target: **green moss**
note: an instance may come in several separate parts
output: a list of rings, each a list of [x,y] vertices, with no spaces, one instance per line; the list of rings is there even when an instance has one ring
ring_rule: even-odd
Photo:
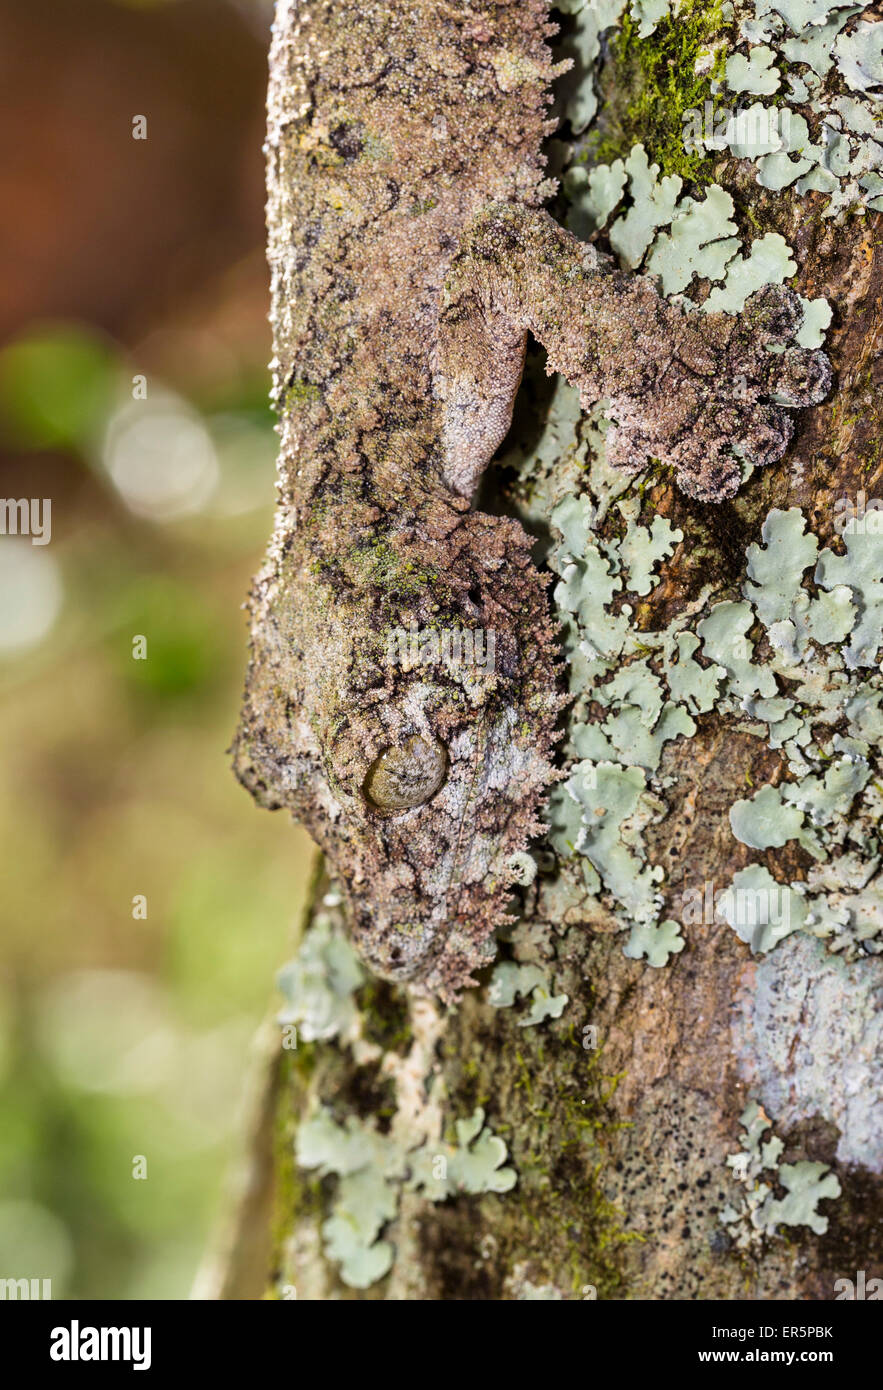
[[[663,175],[679,174],[687,183],[709,181],[712,170],[712,158],[705,152],[685,149],[684,112],[703,109],[705,101],[711,100],[711,79],[722,77],[725,60],[724,49],[717,51],[711,70],[697,75],[694,71],[696,59],[724,29],[721,0],[684,0],[677,13],[659,21],[652,36],[639,38],[639,25],[627,11],[610,41],[611,60],[602,74],[603,115],[599,122],[599,137],[590,149],[592,163],[608,163],[627,154],[635,143],[642,142]]]
[[[450,1114],[462,1113],[482,1097],[495,1133],[504,1135],[520,1181],[504,1198],[483,1197],[479,1210],[453,1203],[444,1215],[437,1211],[434,1221],[443,1221],[446,1258],[433,1263],[441,1282],[436,1296],[481,1296],[483,1278],[497,1291],[529,1254],[533,1285],[550,1280],[560,1289],[563,1270],[571,1287],[563,1290],[568,1297],[580,1298],[586,1285],[594,1286],[600,1299],[622,1297],[626,1287],[626,1248],[641,1237],[624,1229],[622,1214],[605,1195],[606,1177],[622,1123],[616,1118],[614,1096],[620,1078],[605,1070],[601,1049],[587,1054],[571,1021],[533,1032],[518,1029],[516,1021],[502,1011],[480,1013],[478,1000],[464,1000],[441,1045]],[[474,1249],[484,1242],[494,1253],[483,1270],[476,1268]],[[506,1119],[494,1113],[499,1104]]]
[[[313,403],[321,399],[321,391],[316,384],[304,380],[296,379],[284,390],[282,397],[282,413],[287,414],[299,407]]]
[[[350,552],[350,563],[357,576],[358,582],[362,587],[372,586],[386,594],[396,598],[417,597],[425,593],[427,588],[436,582],[438,575],[432,568],[418,565],[402,556],[399,551],[379,534],[366,543],[361,543]]]
[[[355,994],[356,1004],[362,1016],[363,1035],[367,1041],[377,1044],[386,1052],[406,1053],[411,1043],[412,1037],[407,999],[405,991],[377,978],[373,977]]]
[[[386,162],[395,158],[395,148],[389,138],[370,131],[365,134],[361,153],[359,158],[367,162]]]
[[[565,1243],[561,1265],[570,1269],[573,1294],[579,1294],[587,1285],[595,1286],[599,1300],[622,1297],[625,1280],[622,1256],[626,1246],[644,1239],[639,1233],[623,1230],[621,1211],[604,1195],[604,1178],[610,1140],[617,1131],[630,1126],[613,1119],[610,1105],[622,1075],[609,1075],[603,1070],[602,1050],[592,1053],[579,1052],[573,1072],[549,1107],[531,1107],[532,1124],[554,1127],[558,1160],[543,1176],[544,1199],[539,1227],[548,1237],[549,1225],[558,1224],[558,1238]],[[536,1208],[536,1190],[531,1193],[525,1181],[523,1201],[526,1207]],[[541,1149],[548,1156],[549,1146],[543,1142]],[[541,1056],[533,1064],[542,1066]]]
[[[284,1051],[281,1057],[273,1138],[274,1155],[273,1164],[274,1185],[272,1219],[272,1235],[267,1298],[278,1298],[278,1287],[289,1281],[286,1266],[286,1248],[296,1221],[305,1216],[320,1220],[323,1204],[319,1180],[307,1178],[295,1162],[295,1135],[298,1116],[302,1110],[309,1078],[315,1066],[315,1045],[302,1046],[296,1050]]]

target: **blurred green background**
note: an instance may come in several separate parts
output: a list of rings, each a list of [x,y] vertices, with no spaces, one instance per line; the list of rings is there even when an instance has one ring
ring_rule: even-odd
[[[5,99],[0,176],[4,285],[0,291],[0,438],[3,499],[51,499],[51,541],[40,546],[27,535],[0,534],[2,949],[0,960],[0,1276],[52,1279],[53,1298],[186,1297],[223,1199],[223,1178],[235,1146],[250,1038],[273,999],[273,973],[285,958],[309,873],[310,841],[285,818],[258,811],[232,778],[225,753],[234,728],[247,648],[243,602],[271,524],[275,438],[268,402],[268,293],[263,251],[263,107],[270,6],[257,0],[42,0],[37,7],[0,0],[0,61]],[[132,139],[136,116],[146,116],[147,139]]]

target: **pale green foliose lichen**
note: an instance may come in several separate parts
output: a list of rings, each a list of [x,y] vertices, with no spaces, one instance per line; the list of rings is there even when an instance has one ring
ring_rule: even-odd
[[[784,748],[794,780],[759,789],[752,797],[738,800],[730,810],[732,832],[742,843],[759,850],[779,847],[794,839],[817,860],[832,860],[825,876],[813,870],[806,883],[791,884],[790,908],[788,932],[746,931],[753,924],[724,916],[754,951],[768,951],[783,934],[798,929],[822,939],[829,951],[854,959],[883,952],[879,920],[862,896],[879,859],[881,680],[877,669],[865,679],[860,672],[875,663],[883,633],[880,574],[883,561],[883,536],[876,533],[876,512],[850,517],[843,528],[845,554],[820,549],[799,509],[772,510],[762,528],[763,545],[751,545],[747,558],[748,578],[743,588],[750,616],[756,616],[767,630],[774,657],[766,668],[782,682],[773,698],[754,698],[750,688],[753,653],[740,652],[744,670],[729,672],[741,708],[767,724],[770,747]],[[850,887],[856,857],[866,868],[860,892]],[[847,733],[825,736],[825,726],[844,719]],[[743,879],[756,868],[736,876],[735,888],[757,888]],[[765,888],[773,895],[790,891],[770,881]],[[720,659],[721,643],[705,645],[710,655]]]
[[[756,0],[754,19],[743,20],[739,36],[750,44],[762,39],[768,45],[730,53],[726,63],[725,90],[737,96],[744,93],[771,95],[779,91],[777,61],[788,65],[789,98],[809,109],[812,129],[803,113],[785,102],[770,107],[758,102],[715,125],[712,133],[693,136],[706,148],[729,148],[736,157],[754,161],[758,184],[776,190],[791,186],[800,196],[816,191],[830,196],[823,215],[831,218],[850,210],[880,210],[883,179],[878,172],[883,165],[880,89],[883,84],[883,23],[858,18],[869,6],[820,3],[816,6]]]
[[[631,206],[610,228],[610,243],[622,266],[632,270],[640,265],[657,229],[670,224],[674,217],[679,193],[683,185],[680,176],[672,175],[659,179],[660,165],[650,164],[643,144],[636,144],[625,161]]]
[[[573,33],[559,45],[560,58],[572,61],[572,67],[560,83],[559,91],[565,116],[576,133],[580,132],[590,124],[597,110],[597,100],[592,79],[593,69],[601,50],[601,34],[619,21],[627,0],[561,0],[559,7],[562,12],[574,17]]]
[[[839,1181],[826,1164],[808,1161],[780,1165],[779,1160],[785,1146],[776,1135],[765,1141],[762,1137],[772,1124],[760,1105],[753,1100],[746,1108],[740,1120],[745,1132],[741,1138],[739,1152],[730,1156],[726,1161],[742,1190],[736,1202],[725,1207],[720,1218],[738,1249],[748,1250],[762,1246],[764,1239],[778,1235],[780,1226],[807,1226],[820,1236],[827,1231],[828,1218],[817,1209],[820,1200],[837,1198],[841,1192]],[[772,1183],[777,1183],[786,1190],[782,1198],[775,1193]]]
[[[684,292],[696,277],[711,280],[713,290],[701,307],[706,312],[739,313],[750,295],[767,284],[781,284],[797,270],[788,245],[779,233],[768,233],[751,243],[744,254],[740,254],[743,244],[732,219],[734,208],[731,195],[714,183],[706,188],[703,201],[690,196],[678,198],[684,183],[678,175],[659,177],[659,165],[650,163],[643,144],[635,145],[627,158],[587,171],[579,164],[565,174],[565,187],[572,201],[569,225],[582,236],[603,228],[627,188],[629,205],[608,229],[611,247],[624,268],[635,269],[644,266],[649,273],[659,276],[663,293],[670,295]],[[819,329],[831,317],[826,301],[804,301],[805,317],[797,338],[801,345],[820,345]]]
[[[366,1036],[366,1016],[359,1007],[357,992],[368,979],[346,936],[341,897],[336,890],[327,894],[293,961],[280,972],[279,983],[288,1001],[278,1020],[285,1030],[296,1024],[295,1047],[337,1039],[337,1045],[350,1049],[355,1067],[368,1067],[393,1084],[397,1105],[387,1132],[349,1113],[340,1122],[329,1107],[314,1100],[297,1130],[294,1154],[300,1167],[336,1180],[330,1211],[321,1228],[326,1256],[338,1266],[342,1282],[353,1288],[368,1288],[388,1272],[395,1256],[394,1229],[403,1191],[413,1191],[436,1203],[458,1193],[507,1192],[517,1181],[515,1170],[506,1166],[507,1146],[486,1124],[483,1108],[454,1122],[454,1141],[443,1139],[443,1088],[433,1061],[443,1021],[438,1011],[426,1001],[410,1005],[410,1047],[404,1055],[384,1049]],[[541,987],[546,977],[532,979],[531,1022],[561,1015],[567,996],[552,997]]]
[[[605,539],[592,531],[612,501],[597,471],[596,492],[569,493],[550,506],[551,520],[562,539],[548,549],[549,564],[562,576],[555,597],[570,621],[566,643],[571,660],[570,689],[578,696],[569,724],[569,776],[552,791],[549,805],[550,841],[559,856],[583,860],[586,889],[607,901],[628,936],[626,953],[654,964],[666,962],[679,946],[676,923],[665,915],[665,875],[647,859],[643,833],[665,810],[662,758],[666,742],[694,735],[694,716],[715,708],[783,754],[793,780],[757,789],[730,808],[733,835],[754,850],[770,850],[796,841],[815,860],[835,865],[848,854],[874,865],[879,846],[879,740],[883,727],[883,684],[877,671],[861,678],[858,663],[867,661],[881,633],[877,610],[883,561],[874,521],[859,532],[851,520],[844,527],[845,556],[820,547],[799,509],[771,511],[747,556],[743,599],[714,602],[710,592],[664,631],[637,631],[626,595],[651,593],[659,580],[655,568],[679,537],[671,531],[640,523],[640,499],[633,494],[618,504],[628,526],[622,539]],[[756,864],[735,877],[732,904],[724,890],[722,916],[757,955],[768,952],[795,930],[820,939],[828,951],[850,960],[883,951],[879,916],[864,885],[860,890],[831,878],[781,884]],[[759,622],[772,654],[760,657],[754,632]],[[603,433],[592,433],[591,449],[603,449]],[[829,732],[839,720],[846,720],[846,734]]]
[[[419,1191],[431,1201],[441,1201],[458,1193],[507,1192],[517,1181],[514,1170],[505,1166],[507,1145],[484,1124],[484,1110],[478,1107],[470,1118],[455,1123],[456,1141],[428,1140],[411,1151],[393,1131],[386,1135],[351,1115],[340,1125],[326,1107],[320,1107],[297,1127],[296,1159],[301,1168],[316,1170],[320,1176],[336,1176],[338,1180],[331,1214],[322,1227],[326,1256],[338,1264],[341,1278],[348,1286],[361,1289],[370,1286],[389,1272],[394,1256],[394,1244],[379,1238],[384,1227],[397,1216],[402,1190]]]
[[[803,813],[795,807],[784,804],[781,787],[765,786],[750,799],[739,799],[730,809],[729,817],[733,833],[740,842],[752,848],[763,849],[782,846],[792,839],[796,839],[811,852],[815,851],[814,841],[804,833]]]
[[[621,557],[628,574],[628,588],[642,596],[649,594],[654,584],[654,572],[658,562],[673,555],[676,544],[683,540],[683,532],[672,527],[667,518],[657,516],[653,518],[649,529],[636,523],[633,516],[629,516],[628,527],[620,548]],[[620,504],[620,510],[624,510],[624,504]],[[638,508],[637,504],[634,509],[636,515]]]
[[[726,61],[726,83],[730,90],[737,93],[772,94],[778,90],[780,83],[780,74],[774,65],[775,55],[773,50],[765,46],[761,45],[750,49],[747,57],[739,52],[732,54]]]
[[[365,981],[366,975],[344,931],[334,923],[328,913],[318,914],[311,930],[307,933],[295,958],[278,973],[277,984],[286,1000],[286,1006],[278,1016],[279,1023],[297,1025],[302,1041],[327,1040],[340,1035],[346,1036],[352,1033],[358,1016],[353,994]]]
[[[488,1003],[497,1008],[511,1008],[519,997],[530,997],[530,1011],[518,1021],[520,1027],[536,1026],[549,1018],[559,1018],[568,1000],[567,994],[555,995],[552,991],[548,973],[537,965],[504,961],[495,966],[488,991]]]
[[[707,186],[702,202],[687,196],[679,202],[668,232],[657,235],[647,262],[649,274],[660,276],[662,292],[668,296],[684,291],[695,276],[715,281],[722,280],[727,266],[739,250],[740,243],[735,222],[731,220],[734,209],[732,197],[717,184]]]
[[[660,968],[667,964],[671,956],[683,950],[685,943],[679,924],[672,919],[666,919],[657,925],[647,924],[636,924],[632,929],[628,942],[624,948],[624,954],[631,959],[645,958],[651,967]]]

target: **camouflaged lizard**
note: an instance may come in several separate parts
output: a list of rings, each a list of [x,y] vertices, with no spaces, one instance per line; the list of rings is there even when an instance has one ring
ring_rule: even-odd
[[[824,355],[785,347],[801,316],[790,291],[764,290],[740,318],[686,313],[662,300],[650,280],[626,272],[561,228],[541,208],[555,188],[544,177],[541,144],[549,132],[549,8],[538,0],[479,0],[473,5],[397,0],[355,6],[318,0],[279,0],[274,28],[267,145],[276,397],[281,437],[276,523],[265,566],[253,586],[251,656],[235,755],[236,774],[264,807],[287,808],[307,826],[345,887],[355,944],[374,972],[451,1000],[494,955],[494,929],[505,919],[510,858],[541,830],[537,818],[553,774],[554,729],[561,704],[545,579],[531,564],[528,540],[516,522],[470,509],[476,482],[507,431],[530,332],[546,347],[550,366],[579,387],[584,407],[609,399],[609,459],[634,472],[652,456],[672,464],[683,491],[716,501],[735,492],[741,473],[732,445],[760,464],[780,458],[792,429],[782,404],[802,405],[824,396],[831,376]],[[444,635],[493,633],[494,661],[463,662]],[[397,630],[422,634],[418,658],[394,645]],[[435,658],[425,661],[425,634],[435,634]]]

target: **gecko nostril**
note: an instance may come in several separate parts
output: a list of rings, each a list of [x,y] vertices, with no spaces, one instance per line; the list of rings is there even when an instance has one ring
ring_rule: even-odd
[[[425,804],[436,794],[446,780],[448,767],[447,749],[440,741],[415,735],[400,744],[385,749],[372,764],[363,782],[363,792],[370,808],[387,815]]]

